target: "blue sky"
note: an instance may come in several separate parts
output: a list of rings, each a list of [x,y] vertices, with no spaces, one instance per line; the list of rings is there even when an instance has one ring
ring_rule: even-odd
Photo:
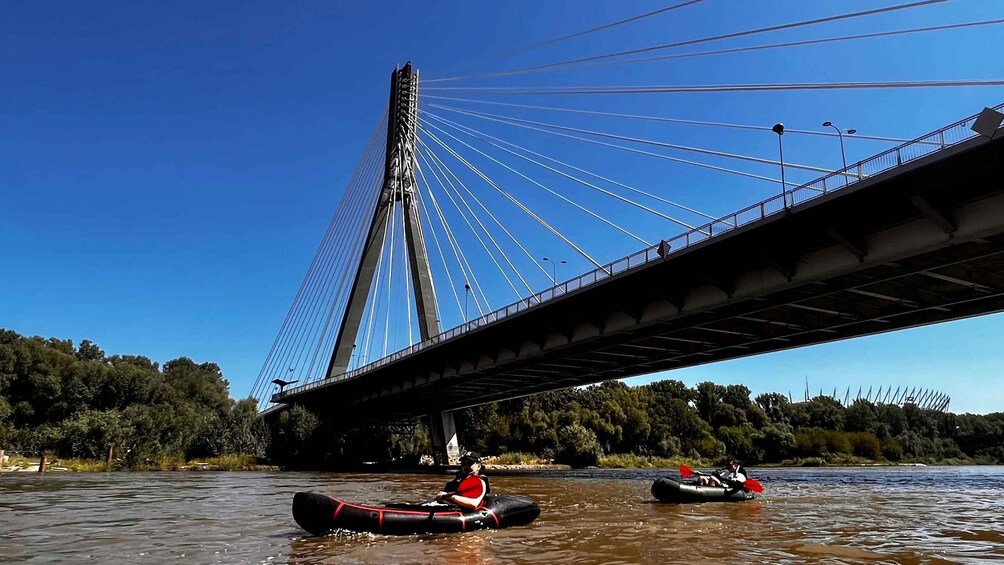
[[[231,2],[11,3],[0,21],[0,193],[0,325],[25,334],[95,341],[109,353],[145,355],[162,362],[181,356],[220,364],[236,398],[247,395],[370,134],[386,106],[389,71],[411,59],[426,79],[528,66],[883,6],[895,1],[812,2],[711,0],[639,22],[497,60],[501,53],[667,6],[671,2],[550,2]],[[1001,44],[1003,25],[741,54],[447,83],[428,83],[422,94],[469,97],[469,93],[431,90],[436,86],[623,85],[1001,79],[1002,59],[986,46]],[[952,394],[954,411],[986,412],[1004,410],[1000,338],[1004,317],[992,316],[682,370],[657,377],[743,383],[755,391],[799,392],[807,376],[811,390],[880,385],[930,387]],[[1004,88],[965,88],[608,96],[536,96],[480,99],[727,122],[815,129],[825,120],[872,135],[910,138],[1004,102]],[[653,163],[539,139],[497,125],[498,136],[619,174],[640,186],[665,189],[672,198],[711,214],[724,214],[773,194],[777,186],[690,167]],[[692,51],[1004,18],[1004,5],[994,0],[956,0],[931,6],[739,40],[694,46]],[[652,138],[772,159],[777,153],[773,134],[564,116],[466,104],[467,108]],[[836,139],[785,136],[785,161],[835,168],[840,158]],[[590,237],[588,230],[579,236],[605,262],[638,250],[641,244],[614,237]],[[567,259],[558,279],[590,270],[590,264],[559,246],[545,243],[534,252]],[[846,144],[849,162],[879,152],[890,145],[852,139]],[[706,160],[762,175],[775,176],[774,168]],[[667,237],[678,231],[650,222],[642,227],[648,237]],[[559,214],[555,221],[574,229],[575,217]],[[799,182],[814,175],[788,171]],[[546,277],[538,274],[534,286],[546,287]],[[464,124],[488,128],[472,118]]]

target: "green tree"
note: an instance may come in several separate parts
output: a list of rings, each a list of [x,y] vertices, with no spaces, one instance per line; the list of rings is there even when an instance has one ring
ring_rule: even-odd
[[[908,422],[902,408],[893,404],[883,404],[876,406],[876,410],[879,422],[886,425],[891,436],[898,436],[908,429]]]
[[[791,408],[791,403],[787,397],[779,393],[764,393],[757,396],[755,401],[761,408],[772,423],[777,424],[789,424],[791,420],[790,416]]]
[[[721,399],[723,403],[729,404],[742,411],[745,412],[749,405],[751,404],[750,397],[751,392],[749,388],[743,385],[730,384],[725,387],[721,395]]]
[[[844,423],[844,408],[839,402],[830,397],[824,396],[817,396],[808,403],[807,408],[810,426],[831,430],[842,430]]]
[[[126,428],[120,413],[115,410],[101,411],[87,410],[78,413],[65,421],[59,427],[59,438],[55,446],[58,453],[64,456],[82,458],[103,459],[112,445],[122,445],[124,438],[130,435],[130,431]]]
[[[219,367],[214,363],[197,364],[186,356],[166,363],[163,372],[165,382],[175,391],[177,399],[188,401],[215,411],[220,414],[228,411],[232,403],[229,394],[229,383],[225,380]]]
[[[699,415],[705,422],[711,422],[715,411],[721,402],[722,396],[725,390],[722,386],[709,381],[705,381],[696,385],[695,406]]]
[[[764,428],[759,436],[754,438],[754,442],[755,446],[762,455],[763,461],[776,462],[784,460],[794,453],[796,443],[794,434],[789,431],[784,430],[774,425],[769,425]]]
[[[724,443],[726,454],[731,457],[735,457],[748,462],[758,462],[762,460],[762,454],[755,448],[754,441],[754,436],[756,432],[751,426],[745,425],[740,426],[724,426],[718,429],[716,436]]]
[[[316,440],[315,435],[321,427],[321,419],[313,413],[299,405],[294,406],[280,413],[271,427],[271,438],[269,456],[273,460],[292,465],[312,459],[315,454],[310,453],[311,445]]]
[[[572,424],[561,428],[558,432],[558,445],[555,460],[573,467],[584,467],[598,465],[602,453],[602,449],[594,433],[580,424]]]
[[[75,353],[78,360],[85,361],[100,361],[104,359],[105,354],[99,347],[90,341],[85,339],[80,344]]]
[[[844,420],[844,427],[847,431],[856,432],[874,432],[879,421],[878,413],[874,404],[868,400],[859,398],[854,401],[851,405],[845,409]]]
[[[853,455],[870,459],[879,459],[882,453],[880,440],[873,434],[868,432],[857,432],[848,434]]]

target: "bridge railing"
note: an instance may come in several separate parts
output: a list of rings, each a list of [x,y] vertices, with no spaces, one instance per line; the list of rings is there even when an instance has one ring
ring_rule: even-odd
[[[831,192],[838,191],[863,180],[978,136],[970,129],[978,114],[965,119],[804,184],[661,242],[656,245],[637,252],[458,326],[383,358],[343,374],[320,380],[273,395],[273,402],[289,394],[301,392],[327,384],[351,379],[434,345],[442,343],[538,305],[657,260],[662,260],[689,247],[741,227],[767,218]],[[993,108],[1000,111],[1004,103]]]

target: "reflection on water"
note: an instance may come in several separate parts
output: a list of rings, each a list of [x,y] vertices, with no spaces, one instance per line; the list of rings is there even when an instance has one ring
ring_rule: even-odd
[[[463,565],[479,563],[663,563],[667,562],[876,563],[995,563],[1004,559],[1004,468],[996,467],[939,468],[767,469],[752,473],[767,489],[760,499],[746,503],[660,504],[649,493],[652,480],[670,471],[593,470],[493,477],[493,491],[527,494],[540,504],[542,516],[531,526],[498,531],[399,537],[344,533],[309,538],[294,523],[289,511],[292,494],[300,490],[313,490],[360,502],[376,503],[425,500],[445,483],[448,476],[279,473],[0,474],[0,562],[50,563],[103,562],[154,563],[437,563]]]

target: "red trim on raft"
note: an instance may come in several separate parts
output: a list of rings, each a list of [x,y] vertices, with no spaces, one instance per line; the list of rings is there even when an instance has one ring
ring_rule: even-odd
[[[396,514],[417,515],[428,515],[429,513],[433,513],[437,515],[447,516],[452,515],[462,516],[463,512],[452,511],[446,512],[438,512],[431,506],[429,511],[416,511],[400,509],[371,507],[339,501],[336,499],[331,499],[339,502],[339,509],[343,506],[347,506],[367,511],[376,512],[384,512]]]
[[[335,510],[333,514],[332,520],[337,522],[337,519],[342,509],[342,508],[347,504],[341,501],[338,501],[338,505]]]
[[[383,520],[384,522],[384,512],[382,511],[378,511],[378,530],[382,530]]]

